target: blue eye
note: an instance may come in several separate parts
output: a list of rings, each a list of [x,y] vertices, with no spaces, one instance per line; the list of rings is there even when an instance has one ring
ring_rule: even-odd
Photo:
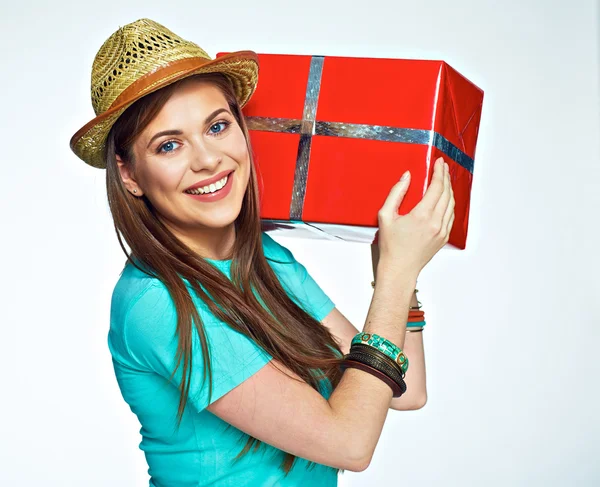
[[[172,146],[175,144],[179,144],[177,142],[173,141],[167,141],[167,142],[160,146],[158,150],[158,152],[168,153],[172,152],[176,149]]]
[[[225,130],[229,124],[229,122],[222,121],[224,122],[218,122],[214,124],[210,127],[210,132],[213,134],[219,134]],[[223,126],[221,129],[218,127]]]

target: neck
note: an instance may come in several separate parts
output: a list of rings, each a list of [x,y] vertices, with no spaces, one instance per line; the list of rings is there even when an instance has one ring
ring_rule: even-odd
[[[175,226],[171,223],[163,220],[164,225],[181,241],[201,257],[216,260],[226,260],[231,258],[236,236],[234,221],[229,226],[217,228],[205,227],[198,227],[182,229]]]

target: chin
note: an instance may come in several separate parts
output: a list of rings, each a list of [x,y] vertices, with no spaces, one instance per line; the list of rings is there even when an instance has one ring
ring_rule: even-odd
[[[222,213],[210,215],[210,218],[199,218],[198,223],[206,227],[212,228],[214,229],[227,227],[233,224],[239,215],[239,211],[237,212],[228,212],[225,214]]]
[[[217,221],[212,220],[208,221],[204,220],[198,222],[199,225],[205,228],[209,228],[214,230],[227,228],[228,227],[234,223],[235,219],[230,220],[232,221],[227,221],[223,220]]]

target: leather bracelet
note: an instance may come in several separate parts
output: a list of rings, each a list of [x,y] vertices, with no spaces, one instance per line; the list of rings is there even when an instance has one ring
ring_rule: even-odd
[[[401,389],[405,389],[406,385],[402,377],[397,370],[397,369],[391,366],[376,356],[370,353],[365,353],[361,351],[353,351],[345,356],[345,358],[365,363],[385,374],[389,378],[401,387]]]
[[[425,327],[416,328],[418,327],[414,327],[408,328],[407,326],[406,332],[414,333],[418,332],[422,332],[424,328]]]
[[[405,376],[405,373],[400,366],[393,360],[382,352],[368,345],[362,344],[353,344],[350,349],[350,353],[359,352],[371,355],[380,359],[386,363],[390,366],[396,369],[400,375],[403,380]]]
[[[406,390],[406,385],[404,381],[398,381],[394,380],[386,373],[381,370],[381,364],[376,361],[371,360],[369,357],[364,357],[359,357],[353,358],[349,358],[343,362],[346,363],[359,363],[368,366],[377,371],[387,379],[379,378],[387,383],[391,383],[390,386],[393,390],[394,397],[400,397]]]
[[[395,369],[391,367],[386,363],[384,361],[373,355],[368,353],[364,353],[360,351],[355,351],[347,354],[348,359],[365,363],[375,368],[386,375],[386,376],[392,380],[402,388],[405,384],[403,376]]]
[[[392,380],[383,373],[376,369],[362,362],[357,361],[349,359],[346,359],[340,366],[343,371],[347,368],[355,368],[366,372],[378,378],[387,384],[391,388],[393,393],[393,397],[400,397],[403,393],[399,385]]]

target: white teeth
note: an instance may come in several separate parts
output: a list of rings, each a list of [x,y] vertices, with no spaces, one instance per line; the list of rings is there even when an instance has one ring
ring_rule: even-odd
[[[212,193],[223,188],[227,182],[229,176],[227,176],[222,179],[214,183],[204,187],[191,190],[186,190],[185,192],[198,195],[199,194]]]

